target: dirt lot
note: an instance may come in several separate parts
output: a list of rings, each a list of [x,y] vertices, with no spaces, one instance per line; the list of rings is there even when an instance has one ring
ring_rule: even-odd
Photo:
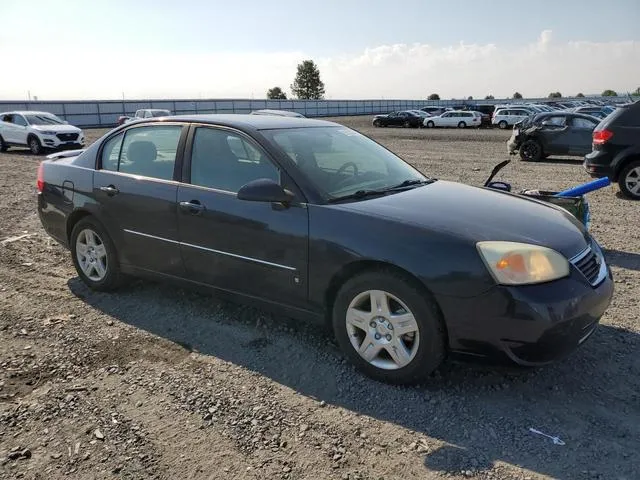
[[[16,149],[0,156],[0,478],[306,479],[428,479],[432,478],[531,479],[545,478],[627,480],[640,478],[640,204],[619,198],[616,186],[591,194],[593,233],[605,248],[616,279],[616,296],[595,336],[566,362],[532,371],[448,362],[422,387],[400,388],[377,384],[354,372],[343,360],[333,341],[320,326],[302,324],[249,308],[222,303],[213,297],[146,282],[137,282],[118,294],[90,293],[77,278],[68,253],[43,233],[35,209],[35,181],[38,159]],[[431,176],[480,185],[495,164],[506,158],[506,131],[371,129],[369,117],[338,119],[371,135]],[[562,189],[587,180],[579,161],[558,159],[532,165],[514,160],[500,176],[518,188]],[[563,446],[528,431],[530,426],[563,439]],[[103,132],[87,131],[91,141]]]

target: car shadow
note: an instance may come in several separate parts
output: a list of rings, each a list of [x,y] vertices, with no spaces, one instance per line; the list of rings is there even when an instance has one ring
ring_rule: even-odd
[[[204,355],[214,356],[265,376],[306,396],[402,427],[435,440],[425,451],[410,445],[393,445],[421,455],[425,470],[457,474],[469,470],[480,474],[498,463],[506,463],[554,478],[635,478],[630,459],[637,455],[640,421],[638,394],[640,390],[640,336],[633,332],[602,324],[585,346],[563,361],[538,370],[448,361],[421,386],[399,387],[378,383],[354,372],[325,328],[311,322],[301,322],[272,315],[256,309],[219,300],[209,295],[146,281],[136,281],[118,293],[103,293],[90,291],[78,277],[67,281],[71,292],[88,304],[114,319],[164,338]],[[529,432],[530,427],[561,438],[567,445],[556,446],[548,438]],[[553,460],[562,455],[563,461]],[[591,472],[589,477],[580,472]]]
[[[617,250],[604,249],[605,256],[608,264],[630,270],[640,271],[640,254],[638,253],[628,252]]]

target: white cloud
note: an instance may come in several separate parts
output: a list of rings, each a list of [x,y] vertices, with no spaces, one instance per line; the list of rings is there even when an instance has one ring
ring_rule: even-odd
[[[535,42],[522,46],[487,44],[461,44],[442,47],[425,44],[398,44],[373,47],[359,53],[317,59],[329,98],[422,98],[436,91],[442,98],[483,97],[489,93],[499,97],[509,96],[516,90],[527,96],[546,96],[549,92],[558,90],[567,96],[578,92],[597,93],[608,87],[623,92],[640,86],[640,41],[594,43],[585,41],[555,42],[551,31],[545,30]],[[0,85],[0,99],[24,99],[28,90],[42,99],[95,98],[120,98],[123,90],[127,98],[250,98],[263,98],[267,88],[278,85],[288,90],[299,61],[312,56],[300,51],[270,53],[212,54],[148,53],[76,50],[83,62],[71,67],[41,64],[24,60],[32,57],[34,52],[13,47],[3,38],[5,76]]]

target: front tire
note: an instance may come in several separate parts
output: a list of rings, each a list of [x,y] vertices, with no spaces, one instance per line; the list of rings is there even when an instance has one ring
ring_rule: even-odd
[[[379,270],[362,273],[348,280],[338,292],[332,314],[333,328],[336,339],[346,357],[364,374],[378,381],[396,384],[412,384],[424,379],[441,364],[445,356],[445,337],[443,324],[434,305],[425,292],[403,276],[391,270]]]
[[[30,152],[34,155],[40,155],[42,152],[42,146],[39,140],[36,136],[33,135],[29,137],[28,141],[28,145]]]
[[[618,183],[622,193],[628,198],[635,200],[640,200],[640,160],[636,160],[627,165],[620,173]]]
[[[427,128],[433,128],[435,127],[435,123],[432,121],[428,121],[426,125]]]
[[[373,126],[376,127],[381,127],[381,124],[379,120],[374,120],[373,122]]]
[[[542,147],[538,141],[532,140],[526,140],[520,147],[519,152],[521,159],[525,161],[540,161],[543,157],[543,151]]]
[[[72,230],[70,244],[73,264],[79,276],[88,287],[97,291],[111,291],[123,284],[123,279],[118,262],[116,249],[105,228],[96,220],[92,216],[87,216],[78,221]]]

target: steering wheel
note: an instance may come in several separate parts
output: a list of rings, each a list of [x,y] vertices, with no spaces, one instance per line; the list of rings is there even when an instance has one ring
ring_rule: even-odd
[[[358,166],[353,162],[346,162],[334,174],[337,178],[340,175],[350,167],[352,168],[354,173],[353,176],[359,176]],[[349,177],[341,180],[339,178],[335,187],[339,187],[348,182],[353,177]]]

